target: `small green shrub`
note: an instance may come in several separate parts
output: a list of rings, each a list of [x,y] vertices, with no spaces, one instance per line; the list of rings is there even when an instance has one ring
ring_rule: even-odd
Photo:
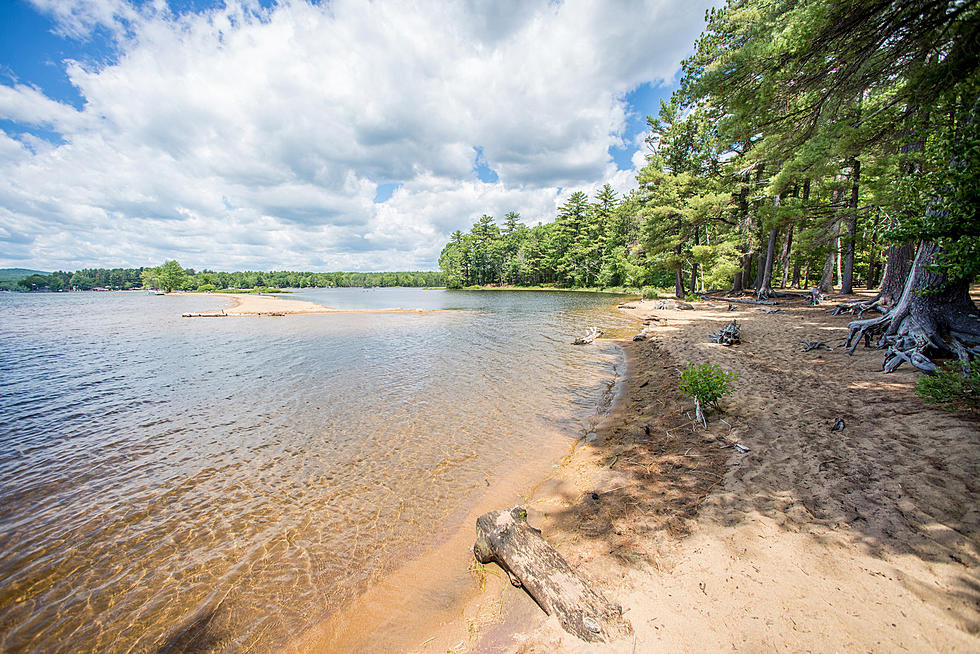
[[[657,299],[659,295],[657,288],[649,286],[644,286],[641,290],[644,299]]]
[[[687,302],[697,302],[701,301],[701,297],[697,295],[692,293],[688,293],[685,297],[684,300]]]
[[[697,365],[692,362],[681,374],[680,390],[696,401],[700,406],[717,405],[717,401],[723,396],[733,391],[731,383],[739,377],[736,372],[723,370],[717,364],[707,363]]]
[[[949,363],[943,367],[934,375],[920,377],[916,382],[915,393],[926,402],[940,404],[950,410],[958,408],[974,411],[980,411],[980,362],[974,361],[970,363],[970,376],[964,376],[960,362]]]
[[[216,287],[214,284],[205,283],[198,286],[197,289],[198,292],[212,292],[218,289]]]

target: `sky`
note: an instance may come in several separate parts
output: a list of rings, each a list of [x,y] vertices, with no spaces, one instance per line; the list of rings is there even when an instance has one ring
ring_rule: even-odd
[[[636,169],[644,163],[646,119],[677,86],[680,64],[702,29],[707,0],[461,0],[457,2],[258,0],[0,0],[0,266],[45,270],[158,265],[168,258],[198,269],[335,271],[436,270],[440,251],[454,230],[468,230],[484,212],[502,221],[505,212],[517,211],[528,225],[553,220],[556,209],[575,190],[591,194],[607,182],[623,194],[635,186]]]

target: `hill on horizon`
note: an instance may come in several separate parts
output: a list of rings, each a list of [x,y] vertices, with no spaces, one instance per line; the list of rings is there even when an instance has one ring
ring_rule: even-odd
[[[15,282],[34,274],[45,275],[51,274],[48,272],[30,269],[16,268],[2,268],[0,271],[0,282],[5,281],[13,281]]]

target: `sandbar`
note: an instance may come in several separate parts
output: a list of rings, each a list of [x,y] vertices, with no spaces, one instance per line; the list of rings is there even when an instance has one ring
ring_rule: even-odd
[[[184,313],[182,317],[223,317],[307,315],[317,314],[396,313],[432,313],[446,311],[441,310],[406,309],[402,308],[367,309],[336,309],[308,301],[288,299],[276,296],[255,294],[209,293],[207,297],[216,297],[231,300],[231,306],[206,312]],[[198,293],[172,293],[176,295],[202,296]]]

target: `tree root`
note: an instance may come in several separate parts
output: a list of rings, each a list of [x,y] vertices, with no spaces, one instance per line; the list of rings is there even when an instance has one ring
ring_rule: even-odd
[[[840,304],[828,311],[833,315],[840,315],[845,313],[849,313],[861,319],[865,312],[875,309],[883,313],[888,312],[887,308],[882,306],[877,298],[871,300],[851,303]]]
[[[960,338],[961,333],[950,330],[944,335],[936,321],[897,308],[887,314],[871,319],[854,321],[849,324],[849,333],[845,343],[849,354],[853,354],[860,341],[864,340],[865,346],[885,350],[882,369],[886,374],[892,372],[906,362],[926,374],[934,374],[938,369],[931,357],[954,357],[960,361],[965,375],[969,375],[969,363],[972,358],[980,358],[980,324],[962,335],[967,339]],[[953,322],[954,317],[944,317],[943,322]]]

